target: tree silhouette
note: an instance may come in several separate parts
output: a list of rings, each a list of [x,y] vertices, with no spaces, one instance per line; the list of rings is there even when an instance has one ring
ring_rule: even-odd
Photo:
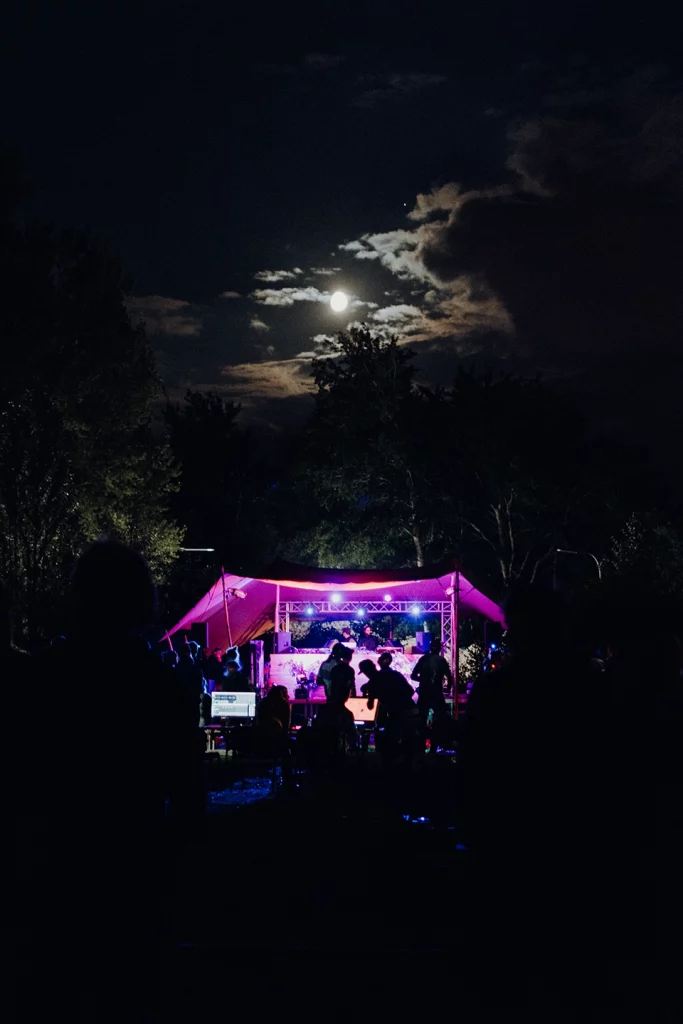
[[[142,549],[159,575],[173,560],[181,535],[167,515],[168,498],[177,483],[167,447],[153,434],[152,421],[160,390],[152,353],[143,328],[132,326],[125,307],[126,283],[117,264],[104,249],[79,233],[59,233],[43,227],[19,228],[5,221],[0,241],[0,266],[12,300],[0,310],[2,361],[0,380],[0,570],[19,609],[20,631],[30,640],[36,640],[64,586],[70,563],[85,544],[103,535],[116,536]]]

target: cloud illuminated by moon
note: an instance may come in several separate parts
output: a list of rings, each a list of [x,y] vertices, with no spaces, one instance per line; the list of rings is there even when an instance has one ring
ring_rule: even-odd
[[[337,312],[341,312],[345,310],[348,304],[348,299],[344,292],[338,291],[332,294],[330,301],[330,305],[333,311]]]

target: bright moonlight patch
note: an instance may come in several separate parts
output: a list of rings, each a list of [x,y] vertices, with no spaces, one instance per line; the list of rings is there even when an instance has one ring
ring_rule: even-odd
[[[348,299],[344,292],[338,291],[333,293],[330,300],[330,304],[333,311],[337,312],[341,312],[345,310],[348,304]]]

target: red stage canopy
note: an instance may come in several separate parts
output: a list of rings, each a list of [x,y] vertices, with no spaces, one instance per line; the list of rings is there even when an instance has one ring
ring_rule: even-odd
[[[454,575],[460,568],[451,560],[429,568],[392,570],[348,570],[309,568],[276,561],[258,579],[225,573],[224,581],[233,643],[240,645],[274,627],[276,587],[280,586],[280,601],[319,601],[334,593],[340,595],[342,601],[383,602],[388,594],[395,601],[445,601]],[[208,592],[169,632],[168,637],[180,630],[189,630],[194,623],[209,623],[209,647],[226,647],[228,642],[223,605],[223,580],[219,579]],[[502,609],[470,584],[460,570],[460,611],[462,615],[481,614],[493,621],[505,623]],[[235,590],[246,594],[244,598],[235,597]]]

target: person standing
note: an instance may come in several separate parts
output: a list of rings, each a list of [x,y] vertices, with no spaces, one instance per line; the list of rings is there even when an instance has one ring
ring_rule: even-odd
[[[430,653],[422,656],[417,663],[411,675],[411,679],[418,682],[418,709],[423,727],[426,726],[430,710],[433,711],[435,719],[447,713],[444,697],[444,679],[447,683],[445,693],[450,693],[453,687],[453,677],[449,664],[442,654],[441,641],[436,638],[431,641]]]
[[[373,633],[370,623],[366,623],[363,629],[363,633],[358,642],[358,649],[370,651],[376,651],[378,646],[378,639]]]
[[[350,696],[356,696],[355,673],[350,664],[351,658],[351,652],[345,650],[345,654],[341,661],[332,670],[330,677],[330,695],[332,691],[338,694],[346,692],[345,701]],[[328,700],[332,698],[328,694]]]
[[[393,658],[389,652],[384,652],[379,659],[379,671],[369,659],[361,662],[360,671],[368,677],[367,692],[369,709],[373,708],[376,700],[379,705],[377,719],[378,730],[381,730],[382,739],[380,745],[382,756],[388,761],[394,761],[402,743],[415,732],[415,720],[416,710],[413,700],[414,692],[412,687],[401,673],[391,668]]]
[[[228,692],[254,692],[254,688],[245,674],[239,668],[237,662],[233,661],[228,661],[225,668],[225,672],[216,687]]]
[[[344,649],[341,644],[335,644],[331,651],[330,655],[322,662],[319,668],[316,681],[317,686],[324,688],[326,698],[330,700],[331,684],[331,675],[334,668],[341,663]]]
[[[223,654],[221,647],[216,647],[207,659],[204,666],[204,673],[207,683],[207,689],[210,693],[215,688],[218,681],[222,679],[224,669],[222,660]]]

